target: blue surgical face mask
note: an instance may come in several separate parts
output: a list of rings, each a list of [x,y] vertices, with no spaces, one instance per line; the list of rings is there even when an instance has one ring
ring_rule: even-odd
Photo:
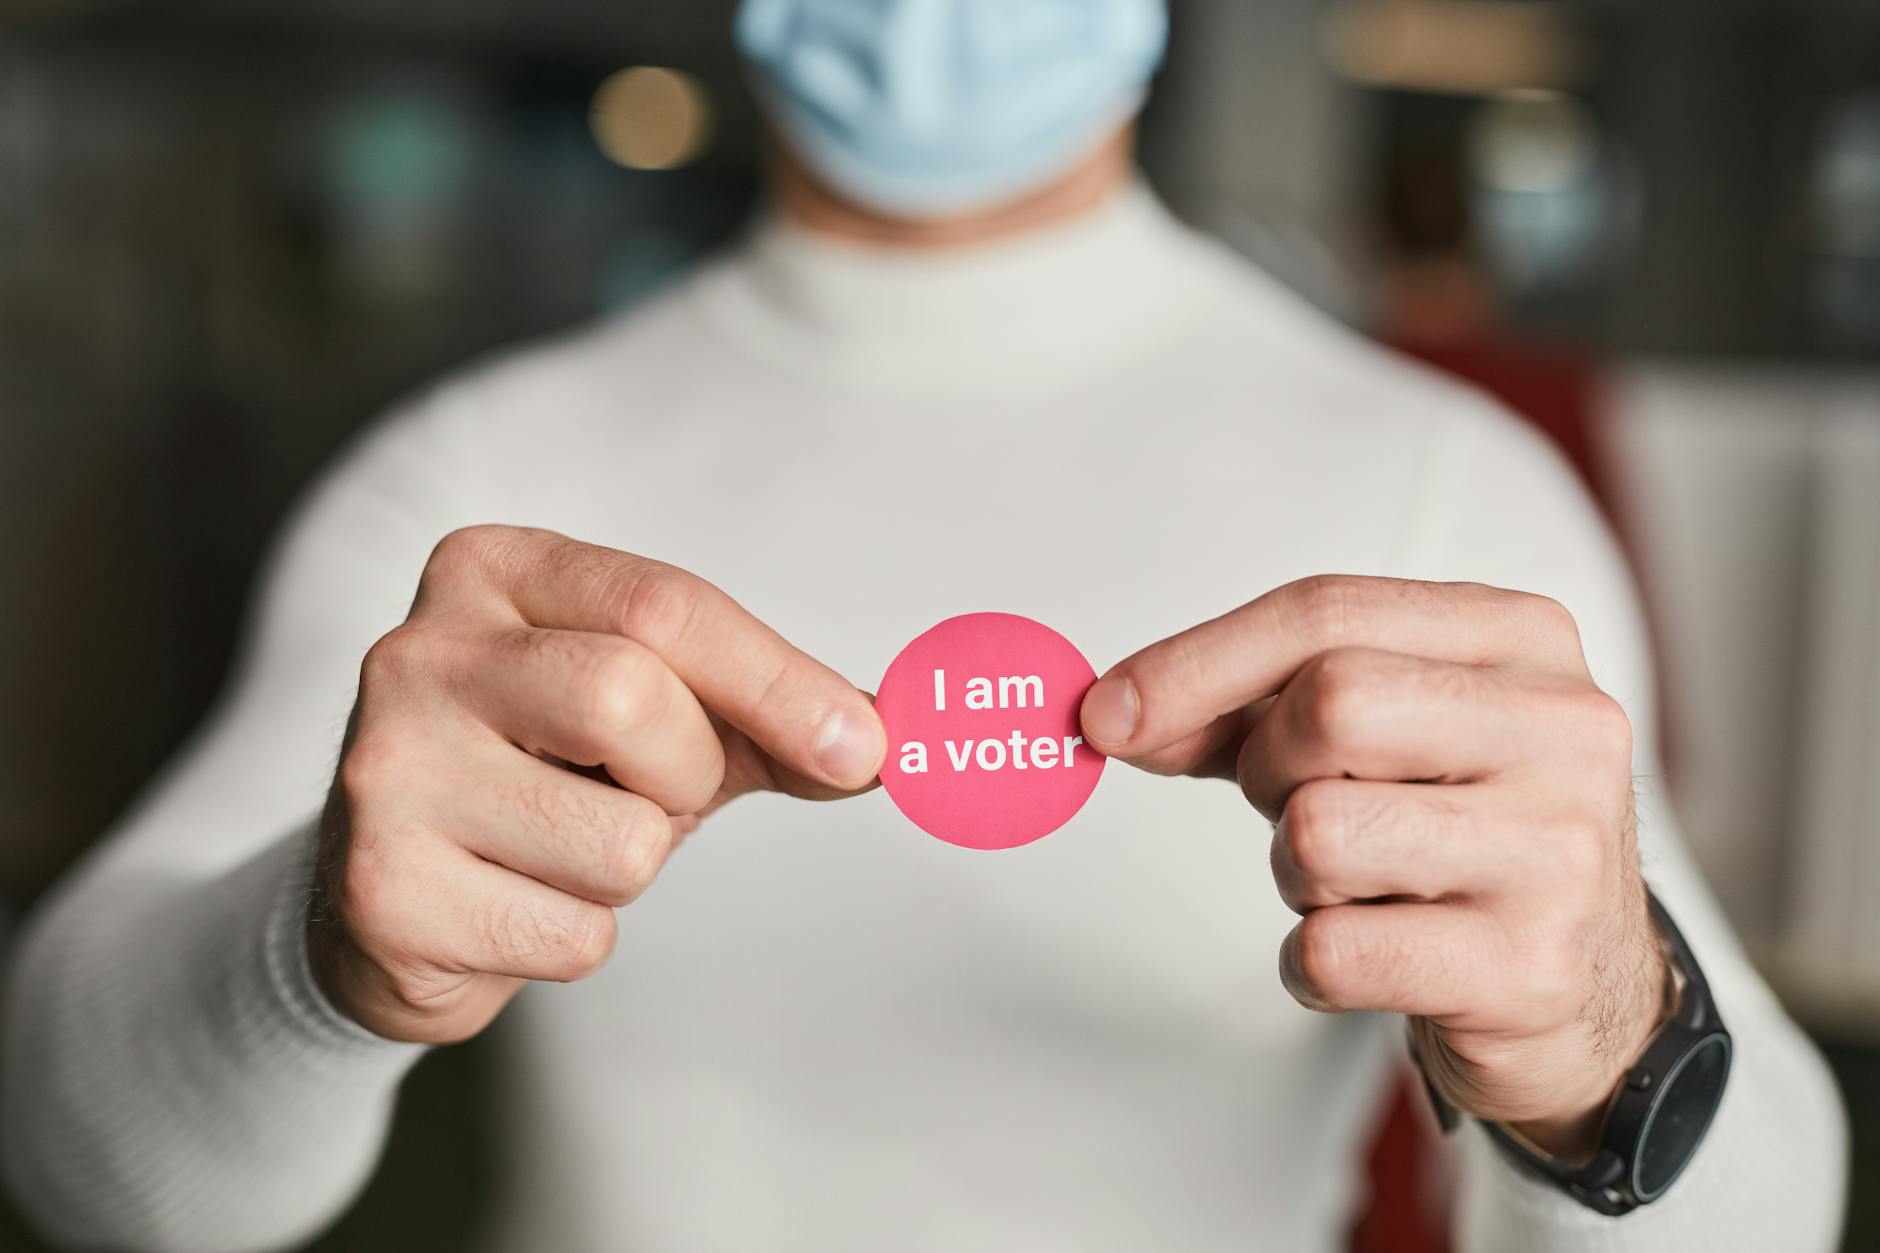
[[[833,188],[869,209],[918,219],[989,207],[1045,186],[1091,152],[1135,112],[1166,45],[1165,0],[744,0],[737,19],[736,38],[771,117],[798,155]]]

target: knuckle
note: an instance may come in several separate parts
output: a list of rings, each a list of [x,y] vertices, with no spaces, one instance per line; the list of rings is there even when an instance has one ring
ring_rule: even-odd
[[[1288,801],[1285,812],[1286,850],[1294,865],[1308,877],[1332,873],[1340,865],[1347,840],[1345,804],[1332,780],[1315,780],[1302,785]]]
[[[618,617],[623,634],[644,644],[656,652],[665,653],[685,637],[701,607],[702,592],[699,580],[685,571],[668,565],[651,563],[637,573],[625,589]]]
[[[610,736],[629,736],[653,724],[662,710],[652,654],[623,640],[600,654],[594,662],[584,690],[586,707],[585,716],[589,725]]]
[[[789,656],[780,656],[767,666],[760,682],[754,686],[755,694],[749,705],[759,716],[786,714],[791,703],[797,697],[801,671]]]
[[[642,893],[663,861],[663,850],[670,837],[668,818],[656,805],[624,791],[599,789],[572,778],[535,779],[517,790],[513,804],[518,818],[533,838],[552,848],[554,860],[571,890],[611,906],[625,905]]]
[[[554,977],[559,981],[575,981],[593,974],[603,967],[611,956],[617,937],[617,924],[611,909],[602,905],[589,903],[572,910],[569,917],[550,924],[549,952],[559,958],[559,968]]]
[[[411,956],[426,947],[424,935],[434,902],[425,896],[425,875],[408,861],[403,844],[393,848],[382,838],[354,842],[347,850],[333,887],[338,915],[360,950],[373,956],[375,965],[388,969],[400,961],[409,961],[418,968],[427,965]]]
[[[407,682],[422,669],[431,650],[431,643],[419,628],[407,622],[386,633],[369,648],[361,663],[360,682],[362,690],[374,690]]]
[[[600,924],[603,917],[611,924],[612,912],[600,904],[551,911],[531,909],[526,902],[509,897],[482,902],[471,911],[471,924],[481,949],[490,953],[503,969],[531,972],[535,977],[557,981],[572,981],[593,972],[611,952],[612,938]]]
[[[347,748],[336,771],[336,787],[349,812],[355,813],[389,788],[396,788],[404,771],[403,753],[393,736],[372,732],[361,732]]]
[[[672,833],[671,823],[664,811],[649,802],[632,806],[631,810],[601,844],[601,864],[597,872],[598,887],[606,904],[617,907],[630,904],[646,891],[660,870],[671,843]]]
[[[1307,639],[1333,647],[1352,635],[1358,604],[1358,582],[1350,575],[1315,575],[1288,585],[1285,592],[1289,613],[1298,632]]]
[[[510,528],[493,524],[479,524],[456,529],[443,536],[434,547],[426,563],[425,577],[449,579],[464,576],[487,568],[510,533]]]
[[[1517,620],[1527,623],[1527,632],[1546,650],[1554,652],[1562,663],[1569,665],[1584,661],[1577,619],[1561,601],[1542,594],[1515,591],[1506,593],[1511,597]]]
[[[1552,597],[1536,593],[1518,592],[1513,594],[1519,598],[1520,605],[1537,624],[1538,629],[1551,638],[1578,640],[1578,628],[1576,619],[1569,609],[1560,601]]]
[[[1353,980],[1354,956],[1351,950],[1352,934],[1339,910],[1319,910],[1307,915],[1299,925],[1298,959],[1300,972],[1307,983],[1322,999],[1334,1004],[1343,1004]]]
[[[1577,713],[1582,741],[1599,756],[1629,764],[1632,758],[1633,735],[1629,717],[1618,701],[1596,687],[1589,686],[1580,690]]]
[[[1352,650],[1333,650],[1316,656],[1302,672],[1298,711],[1306,734],[1323,743],[1340,743],[1353,737],[1364,724],[1370,669],[1360,654]]]

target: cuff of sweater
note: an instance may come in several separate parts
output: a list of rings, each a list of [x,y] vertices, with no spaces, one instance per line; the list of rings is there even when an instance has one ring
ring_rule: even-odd
[[[424,1049],[375,1037],[342,1018],[318,993],[306,961],[304,931],[314,848],[309,826],[209,881],[150,876],[122,866],[58,900],[23,939],[10,1006],[6,1086],[6,1166],[24,1210],[56,1241],[74,1246],[159,1248],[270,1247],[304,1235],[356,1190],[375,1161],[398,1082]]]
[[[1592,1211],[1561,1190],[1520,1170],[1496,1147],[1484,1129],[1471,1121],[1464,1129],[1462,1151],[1465,1157],[1462,1237],[1462,1253],[1492,1250],[1502,1253],[1628,1253],[1662,1246],[1653,1244],[1646,1228],[1656,1226],[1643,1210],[1619,1219]]]

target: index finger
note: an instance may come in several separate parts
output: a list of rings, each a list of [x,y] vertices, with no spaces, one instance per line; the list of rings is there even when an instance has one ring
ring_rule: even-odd
[[[1085,696],[1081,718],[1087,742],[1106,755],[1155,761],[1162,772],[1180,772],[1213,760],[1239,720],[1229,717],[1254,702],[1275,695],[1312,657],[1334,648],[1359,646],[1463,664],[1531,665],[1546,671],[1585,671],[1576,630],[1565,608],[1545,597],[1469,583],[1435,583],[1367,576],[1325,575],[1289,583],[1219,617],[1153,644],[1112,667]]]
[[[886,752],[886,735],[869,699],[838,673],[798,649],[711,583],[679,568],[630,553],[576,541],[549,531],[506,530],[487,539],[493,550],[483,554],[483,568],[525,619],[536,626],[622,634],[656,653],[700,700],[791,771],[846,791],[862,787],[877,774]]]

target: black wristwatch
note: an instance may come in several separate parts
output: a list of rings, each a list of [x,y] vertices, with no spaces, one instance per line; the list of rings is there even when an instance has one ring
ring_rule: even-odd
[[[1502,1153],[1525,1172],[1556,1187],[1603,1215],[1619,1216],[1657,1199],[1669,1189],[1694,1155],[1718,1108],[1731,1064],[1732,1041],[1718,1014],[1706,981],[1684,939],[1656,897],[1648,894],[1650,909],[1671,971],[1673,1008],[1615,1094],[1603,1123],[1598,1149],[1589,1162],[1573,1167],[1546,1155],[1503,1126],[1485,1121],[1482,1125]],[[1457,1113],[1436,1091],[1425,1073],[1425,1086],[1446,1134],[1458,1124]]]

